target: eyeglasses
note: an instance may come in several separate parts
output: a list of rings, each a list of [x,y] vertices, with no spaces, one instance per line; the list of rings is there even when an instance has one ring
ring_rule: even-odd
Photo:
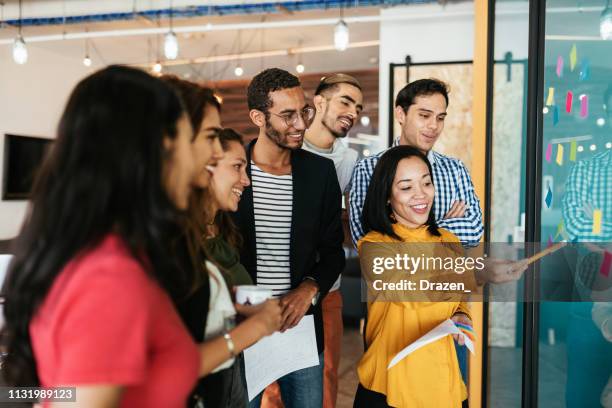
[[[311,124],[314,118],[315,114],[315,109],[311,106],[307,106],[302,110],[284,114],[277,114],[273,112],[268,112],[284,120],[287,127],[291,127],[295,125],[298,121],[298,115],[301,117],[307,128]]]

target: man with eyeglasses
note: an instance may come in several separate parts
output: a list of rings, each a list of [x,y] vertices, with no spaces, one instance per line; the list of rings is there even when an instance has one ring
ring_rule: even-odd
[[[357,120],[363,108],[363,98],[361,85],[356,78],[346,74],[337,73],[322,78],[315,91],[313,101],[316,112],[313,123],[306,132],[303,148],[333,161],[342,193],[348,192],[349,185],[354,167],[358,157],[358,152],[350,148],[340,139],[345,138]],[[340,286],[340,276],[322,302],[323,319],[325,336],[324,377],[324,408],[333,408],[336,404],[338,384],[338,369],[340,357],[343,331],[342,312],[342,297],[339,290]]]
[[[341,219],[341,195],[333,162],[301,149],[305,132],[315,116],[314,108],[307,104],[298,78],[284,70],[274,68],[261,71],[249,84],[247,95],[250,119],[259,129],[259,136],[247,146],[247,172],[252,181],[251,186],[245,190],[234,218],[244,240],[240,253],[242,262],[258,286],[271,289],[283,308],[283,331],[296,326],[305,314],[313,314],[320,365],[289,373],[278,380],[282,398],[287,406],[302,408],[321,408],[323,398],[323,326],[320,299],[326,295],[344,267],[343,234]],[[250,406],[259,407],[261,403],[261,394],[250,402]]]

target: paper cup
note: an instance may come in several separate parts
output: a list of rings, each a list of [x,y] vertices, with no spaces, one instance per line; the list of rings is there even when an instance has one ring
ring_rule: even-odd
[[[256,286],[257,285],[237,285],[236,288],[236,301],[238,304],[249,305],[254,305],[259,304],[264,302],[268,299],[272,297],[272,290]]]

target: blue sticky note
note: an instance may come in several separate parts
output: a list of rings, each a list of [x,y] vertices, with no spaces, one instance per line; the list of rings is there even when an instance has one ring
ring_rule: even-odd
[[[550,208],[552,204],[553,194],[549,184],[547,191],[545,199],[545,203],[548,209],[549,208]]]
[[[553,111],[553,126],[557,125],[557,124],[559,121],[559,110],[557,106],[556,105],[552,107]]]
[[[588,58],[585,58],[581,60],[581,65],[579,75],[579,79],[580,81],[584,81],[589,80],[590,76],[590,62]]]

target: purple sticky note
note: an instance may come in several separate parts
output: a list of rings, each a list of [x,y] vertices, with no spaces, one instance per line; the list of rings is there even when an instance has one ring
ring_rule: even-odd
[[[580,111],[580,115],[583,119],[584,118],[588,117],[588,96],[586,95],[581,95],[580,98],[580,106],[581,104]]]
[[[564,61],[562,56],[558,56],[556,69],[556,73],[558,78],[561,78],[563,74]]]
[[[555,126],[558,124],[559,120],[559,111],[558,106],[554,105],[556,106],[551,107],[553,108],[553,126]]]
[[[546,160],[547,162],[551,162],[552,152],[552,144],[548,144],[546,152]]]
[[[547,190],[547,191],[545,199],[545,203],[547,207],[547,208],[551,208],[553,196],[552,190],[551,189],[549,184]]]
[[[566,97],[566,112],[570,114],[572,109],[573,95],[572,91],[568,91]]]
[[[553,240],[552,235],[549,235],[549,237],[547,243],[547,248],[552,246],[553,244]]]
[[[604,257],[602,263],[600,267],[600,271],[601,275],[607,277],[610,275],[610,271],[612,264],[612,253],[605,251],[604,253]]]

